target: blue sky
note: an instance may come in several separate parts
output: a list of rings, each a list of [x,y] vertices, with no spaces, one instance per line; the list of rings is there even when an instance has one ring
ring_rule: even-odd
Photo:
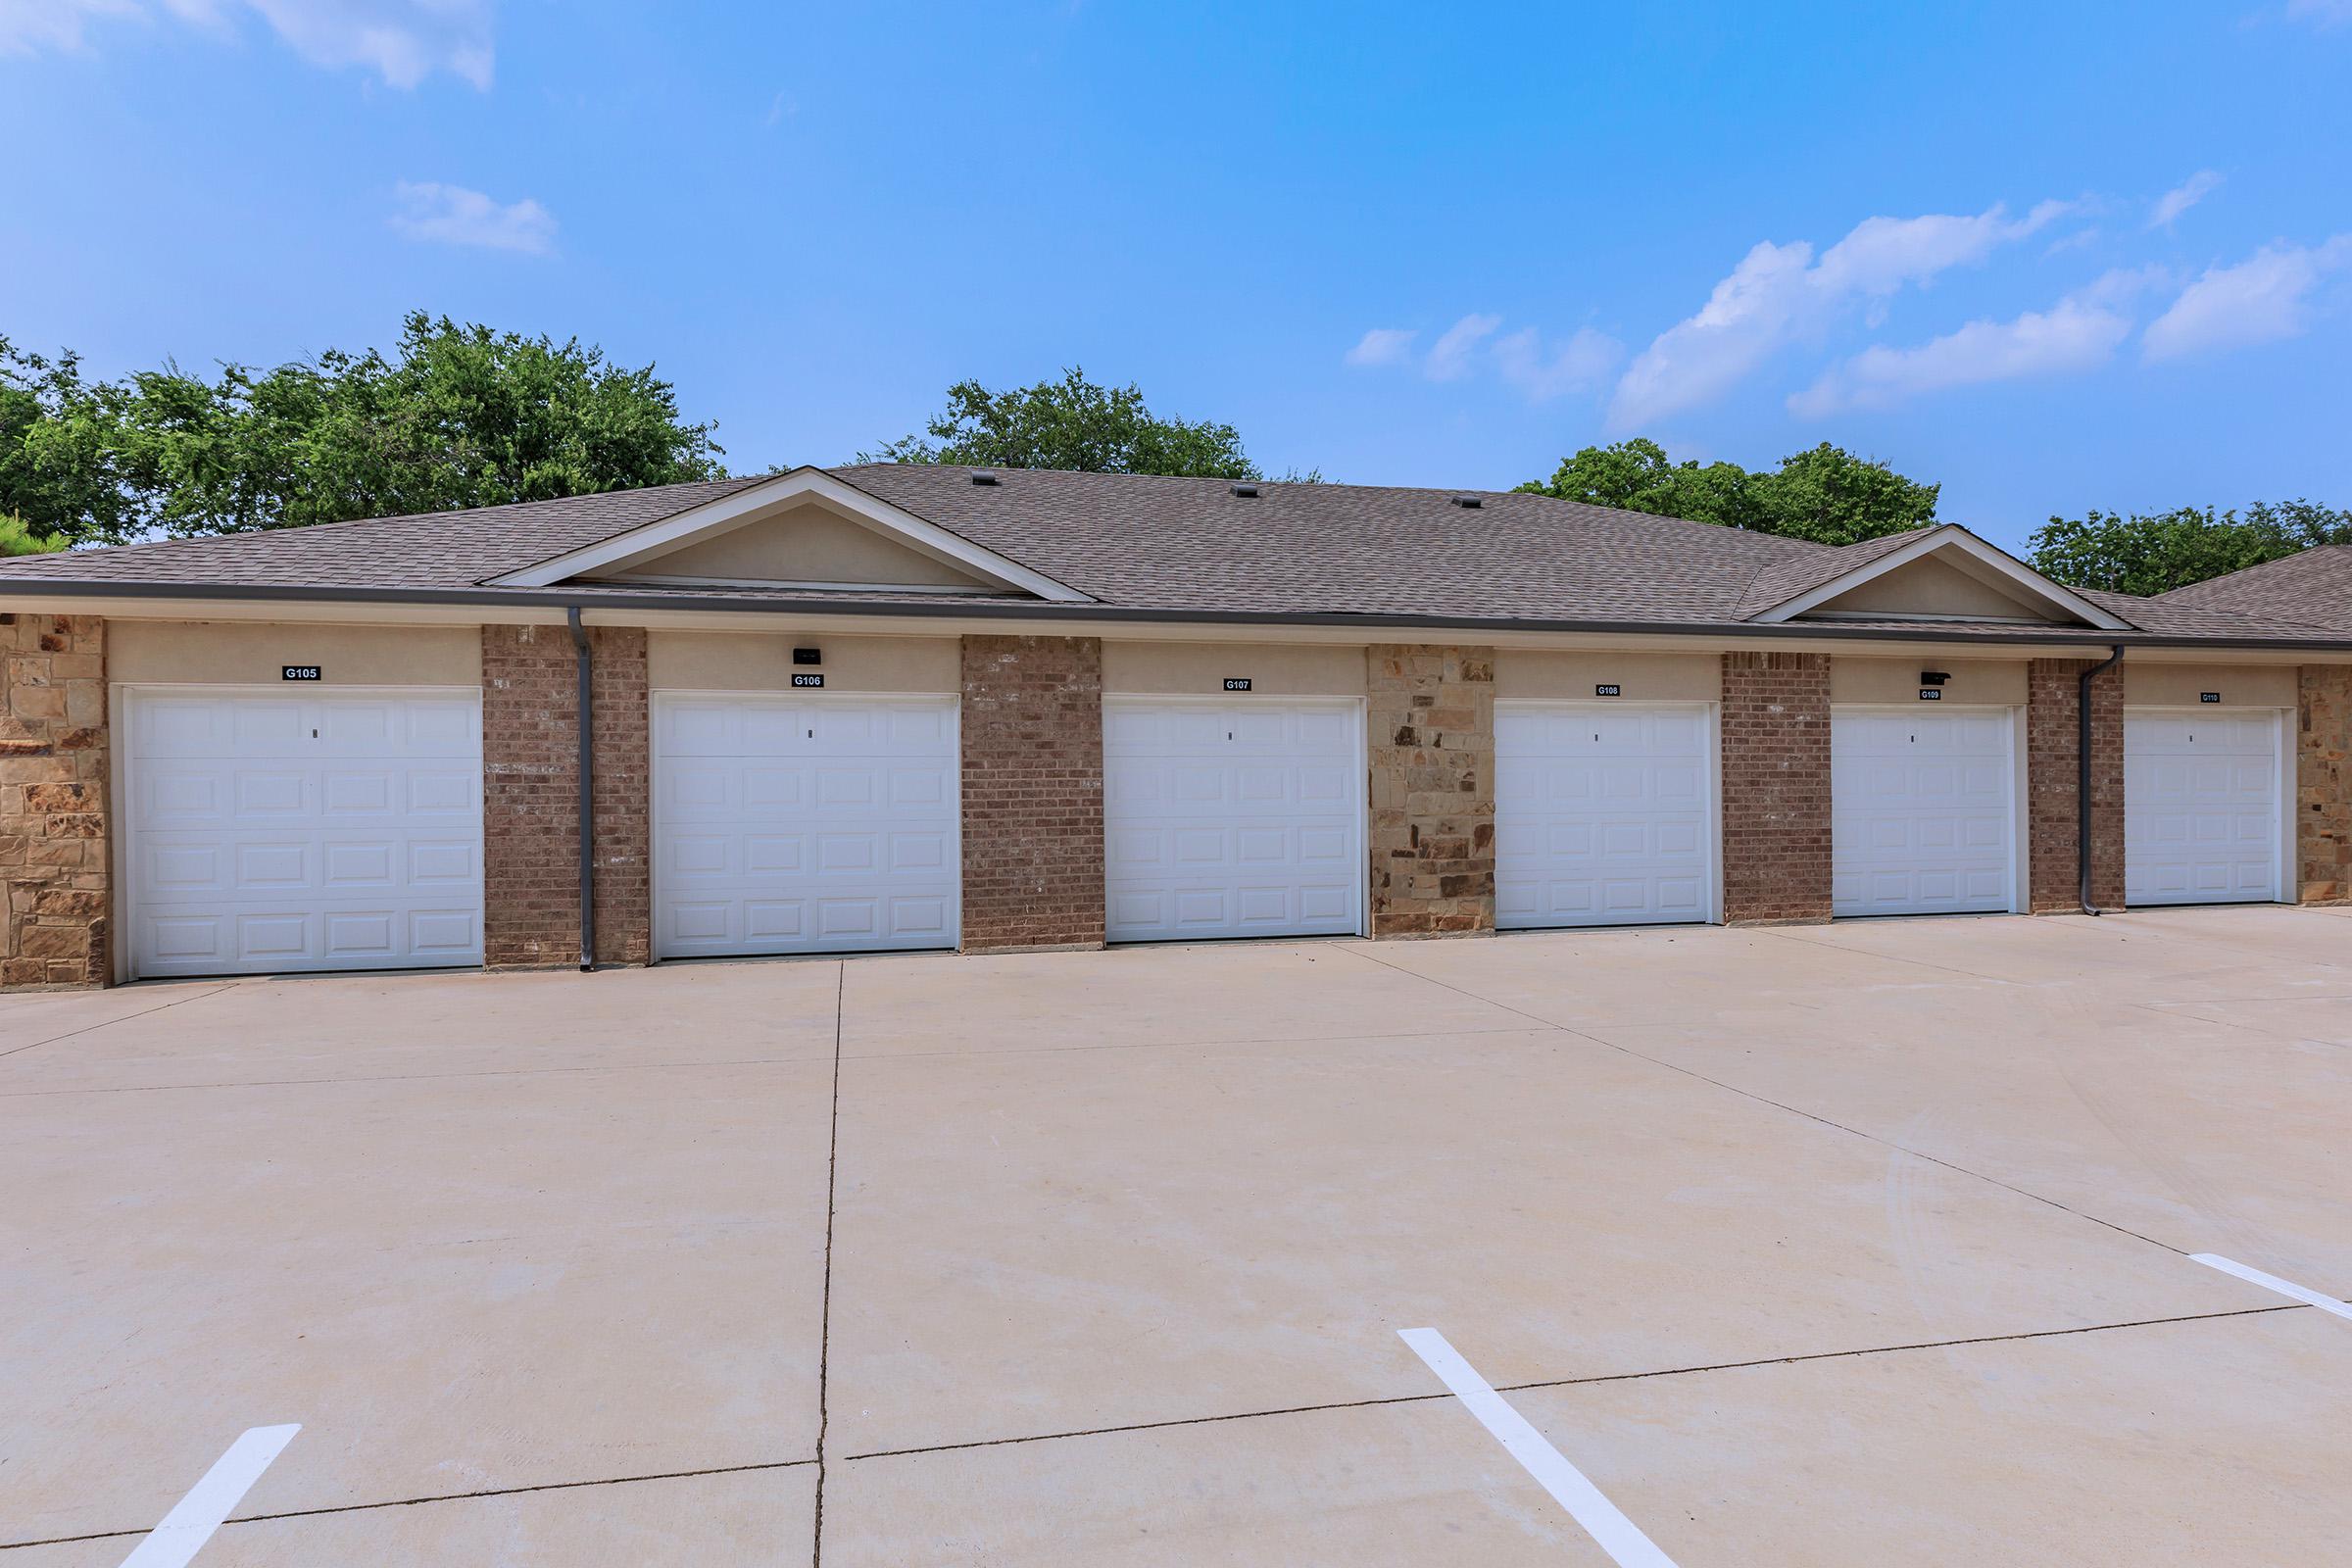
[[[0,174],[0,330],[29,349],[78,348],[96,373],[390,343],[408,307],[600,343],[623,363],[657,362],[741,467],[836,460],[914,427],[956,378],[1026,383],[1069,364],[1142,387],[1156,409],[1234,421],[1260,464],[1361,482],[1500,487],[1544,474],[1576,446],[1641,432],[1681,455],[1763,465],[1826,438],[1944,484],[1942,514],[2014,547],[2046,514],[2298,496],[2351,507],[2352,0],[2260,0],[2219,5],[1739,6],[1629,7],[610,5],[584,0],[0,0],[0,84],[20,149]]]

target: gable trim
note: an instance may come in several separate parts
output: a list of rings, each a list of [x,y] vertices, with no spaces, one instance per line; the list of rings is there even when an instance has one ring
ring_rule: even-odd
[[[766,481],[487,581],[485,587],[544,588],[654,551],[723,533],[750,520],[758,513],[800,498],[819,499],[871,530],[1004,588],[1058,603],[1090,602],[1089,596],[856,487],[813,466],[803,466]],[[865,591],[896,591],[888,584],[862,584]]]
[[[2094,628],[2115,631],[2133,629],[2130,624],[2094,603],[2048,578],[1956,524],[1942,524],[1906,544],[1749,617],[1754,623],[1787,622],[1860,586],[1929,556],[1955,552],[1966,559],[1973,574],[2018,590],[2030,599],[2038,600]],[[1980,616],[1956,616],[1936,618],[1978,620]]]

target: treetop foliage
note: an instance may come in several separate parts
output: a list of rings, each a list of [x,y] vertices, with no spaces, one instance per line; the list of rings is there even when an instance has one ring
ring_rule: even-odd
[[[683,421],[673,387],[652,369],[613,366],[599,349],[415,313],[408,315],[394,352],[330,350],[267,370],[226,363],[209,379],[172,364],[114,382],[87,382],[71,353],[47,360],[0,341],[0,510],[75,542],[235,532],[568,496],[724,475],[710,424]]]
[[[1088,379],[1080,367],[1070,367],[1055,380],[1042,380],[1032,386],[991,391],[972,378],[949,387],[947,408],[927,420],[925,435],[910,434],[857,456],[859,462],[923,463],[1105,472],[1257,479],[1264,476],[1245,453],[1239,433],[1232,424],[1152,415],[1136,385],[1105,387]]]
[[[2130,514],[2090,511],[2082,518],[2052,517],[2030,538],[2031,563],[2045,575],[2074,586],[2150,597],[2323,545],[2352,544],[2352,513],[2298,500],[2280,504],[2255,502],[2242,514],[2188,507],[2154,514]]]
[[[1586,447],[1562,462],[1549,480],[1523,483],[1518,490],[1597,505],[1842,545],[1933,524],[1939,486],[1912,481],[1881,463],[1859,458],[1828,443],[1788,457],[1775,470],[1751,470],[1730,462],[1675,464],[1653,440],[1638,438],[1603,447]]]

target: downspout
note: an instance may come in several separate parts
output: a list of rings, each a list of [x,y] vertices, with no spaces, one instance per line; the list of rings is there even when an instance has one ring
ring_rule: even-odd
[[[2095,916],[2103,913],[2092,902],[2092,744],[2091,686],[2094,679],[2120,662],[2125,657],[2126,648],[2118,644],[2104,662],[2084,669],[2079,677],[2078,709],[2079,730],[2078,757],[2078,838],[2079,901],[2082,912]]]
[[[595,966],[595,856],[593,799],[594,772],[592,658],[589,639],[583,625],[581,606],[566,608],[567,624],[575,651],[578,767],[577,822],[580,935],[579,969],[590,972]]]

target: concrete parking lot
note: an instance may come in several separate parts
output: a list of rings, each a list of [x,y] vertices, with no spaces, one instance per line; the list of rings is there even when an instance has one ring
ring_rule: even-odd
[[[2352,1533],[2352,1322],[2193,1259],[2214,1253],[2332,1297],[2352,1293],[2352,910],[2259,908],[1539,935],[1475,942],[1238,945],[1016,956],[705,963],[582,976],[451,974],[171,984],[0,999],[0,1568],[119,1565],[249,1428],[300,1424],[197,1558],[200,1563],[718,1564],[1607,1564],[1611,1559],[1398,1336],[1432,1327],[1675,1564],[2300,1563],[2337,1560]]]

